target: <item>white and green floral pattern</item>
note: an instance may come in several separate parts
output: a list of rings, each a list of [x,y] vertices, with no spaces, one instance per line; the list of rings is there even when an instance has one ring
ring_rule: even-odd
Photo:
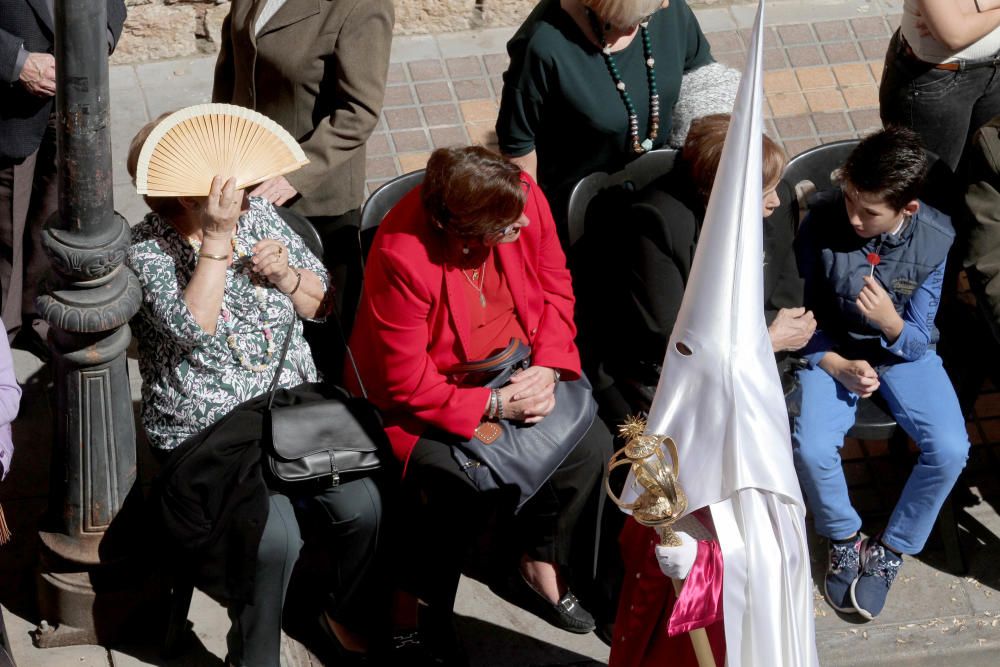
[[[235,260],[227,271],[224,305],[232,314],[232,329],[240,349],[253,363],[267,362],[267,370],[255,373],[242,366],[225,341],[230,332],[220,315],[214,335],[206,332],[196,322],[183,297],[197,261],[195,249],[169,222],[152,212],[132,230],[132,242],[127,255],[127,265],[138,275],[143,291],[143,305],[131,323],[139,344],[139,362],[142,379],[142,418],[152,446],[168,450],[218,420],[237,405],[266,391],[274,375],[278,356],[267,359],[267,342],[261,329],[254,277],[249,268],[249,257]],[[236,246],[249,254],[256,243],[267,238],[279,239],[288,247],[290,266],[311,270],[328,286],[328,275],[321,261],[306,248],[301,238],[286,225],[268,201],[251,197],[250,210],[240,217],[236,234]],[[297,319],[280,379],[283,388],[318,379],[318,374],[308,345],[302,335],[302,322]],[[271,326],[278,351],[283,344],[291,318],[296,317],[290,298],[266,283],[266,318]]]

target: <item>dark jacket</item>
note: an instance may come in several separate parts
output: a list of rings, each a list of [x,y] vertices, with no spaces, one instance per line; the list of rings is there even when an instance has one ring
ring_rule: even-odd
[[[268,490],[263,479],[261,465],[261,440],[267,396],[261,396],[242,404],[210,427],[188,439],[171,453],[155,482],[152,506],[162,524],[167,544],[168,565],[190,578],[198,588],[222,603],[251,600],[252,595],[257,551],[269,510]]]
[[[54,101],[54,97],[39,97],[28,92],[16,79],[15,72],[19,51],[22,46],[28,52],[54,53],[54,19],[46,0],[0,0],[0,158],[19,160],[33,153],[40,146]],[[108,29],[112,36],[112,49],[120,36],[126,15],[126,9],[123,0],[107,0]]]
[[[830,340],[836,349],[850,358],[869,358],[882,353],[882,332],[865,318],[855,302],[864,285],[864,277],[873,272],[867,257],[874,252],[880,256],[873,274],[889,295],[897,312],[902,316],[906,305],[914,293],[946,259],[955,236],[949,216],[923,202],[906,227],[896,236],[885,234],[868,239],[858,236],[848,222],[842,192],[838,189],[818,193],[810,203],[810,213],[803,222],[796,244],[800,269],[805,279],[805,305],[813,311],[823,338]],[[937,328],[931,328],[929,344],[937,343]]]
[[[977,131],[967,151],[967,187],[965,199],[972,216],[967,246],[963,263],[980,302],[987,314],[995,339],[1000,342],[1000,117],[996,117]]]

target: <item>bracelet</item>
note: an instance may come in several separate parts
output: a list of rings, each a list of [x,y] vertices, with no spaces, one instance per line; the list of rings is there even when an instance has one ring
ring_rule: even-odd
[[[488,409],[487,419],[492,420],[496,420],[498,401],[498,389],[492,389],[491,391]]]
[[[295,285],[293,289],[285,294],[288,296],[292,296],[299,288],[301,284],[302,278],[302,272],[298,270],[294,270],[297,276],[297,280]]]
[[[502,397],[499,389],[495,389],[497,403],[496,418],[498,421],[504,419],[504,413]]]
[[[553,373],[554,383],[558,383],[560,380],[561,376],[561,372],[557,369],[553,368],[552,371]]]
[[[230,255],[226,254],[213,254],[201,251],[197,254],[199,258],[205,258],[215,260],[223,261],[227,261],[230,259]]]

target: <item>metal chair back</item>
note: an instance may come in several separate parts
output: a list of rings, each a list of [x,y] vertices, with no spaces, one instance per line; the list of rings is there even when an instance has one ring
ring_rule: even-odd
[[[408,192],[423,182],[425,170],[421,169],[401,175],[379,187],[368,199],[364,204],[361,211],[360,236],[363,259],[367,257],[375,231],[391,208]]]

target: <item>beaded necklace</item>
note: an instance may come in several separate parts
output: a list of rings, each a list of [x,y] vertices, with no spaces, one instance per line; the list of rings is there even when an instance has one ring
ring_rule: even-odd
[[[226,307],[224,298],[221,313],[227,332],[226,341],[227,346],[243,368],[256,373],[261,373],[269,369],[269,362],[274,356],[276,346],[270,321],[267,316],[267,291],[262,285],[254,283],[258,319],[266,345],[266,350],[265,354],[267,359],[264,363],[252,363],[244,352],[238,348],[234,318],[231,311]],[[234,235],[230,241],[234,255],[241,260],[249,256],[249,253],[238,245],[236,237]],[[197,254],[200,250],[201,242],[195,239],[188,239]]]
[[[594,12],[587,7],[587,14],[593,31],[601,43],[603,58],[628,113],[632,151],[641,154],[651,150],[659,129],[659,98],[650,38],[648,30],[648,19],[639,24],[648,81],[650,114],[647,138],[640,143],[637,114],[630,94],[626,89],[626,85],[622,79],[610,47],[605,37],[604,30]]]

